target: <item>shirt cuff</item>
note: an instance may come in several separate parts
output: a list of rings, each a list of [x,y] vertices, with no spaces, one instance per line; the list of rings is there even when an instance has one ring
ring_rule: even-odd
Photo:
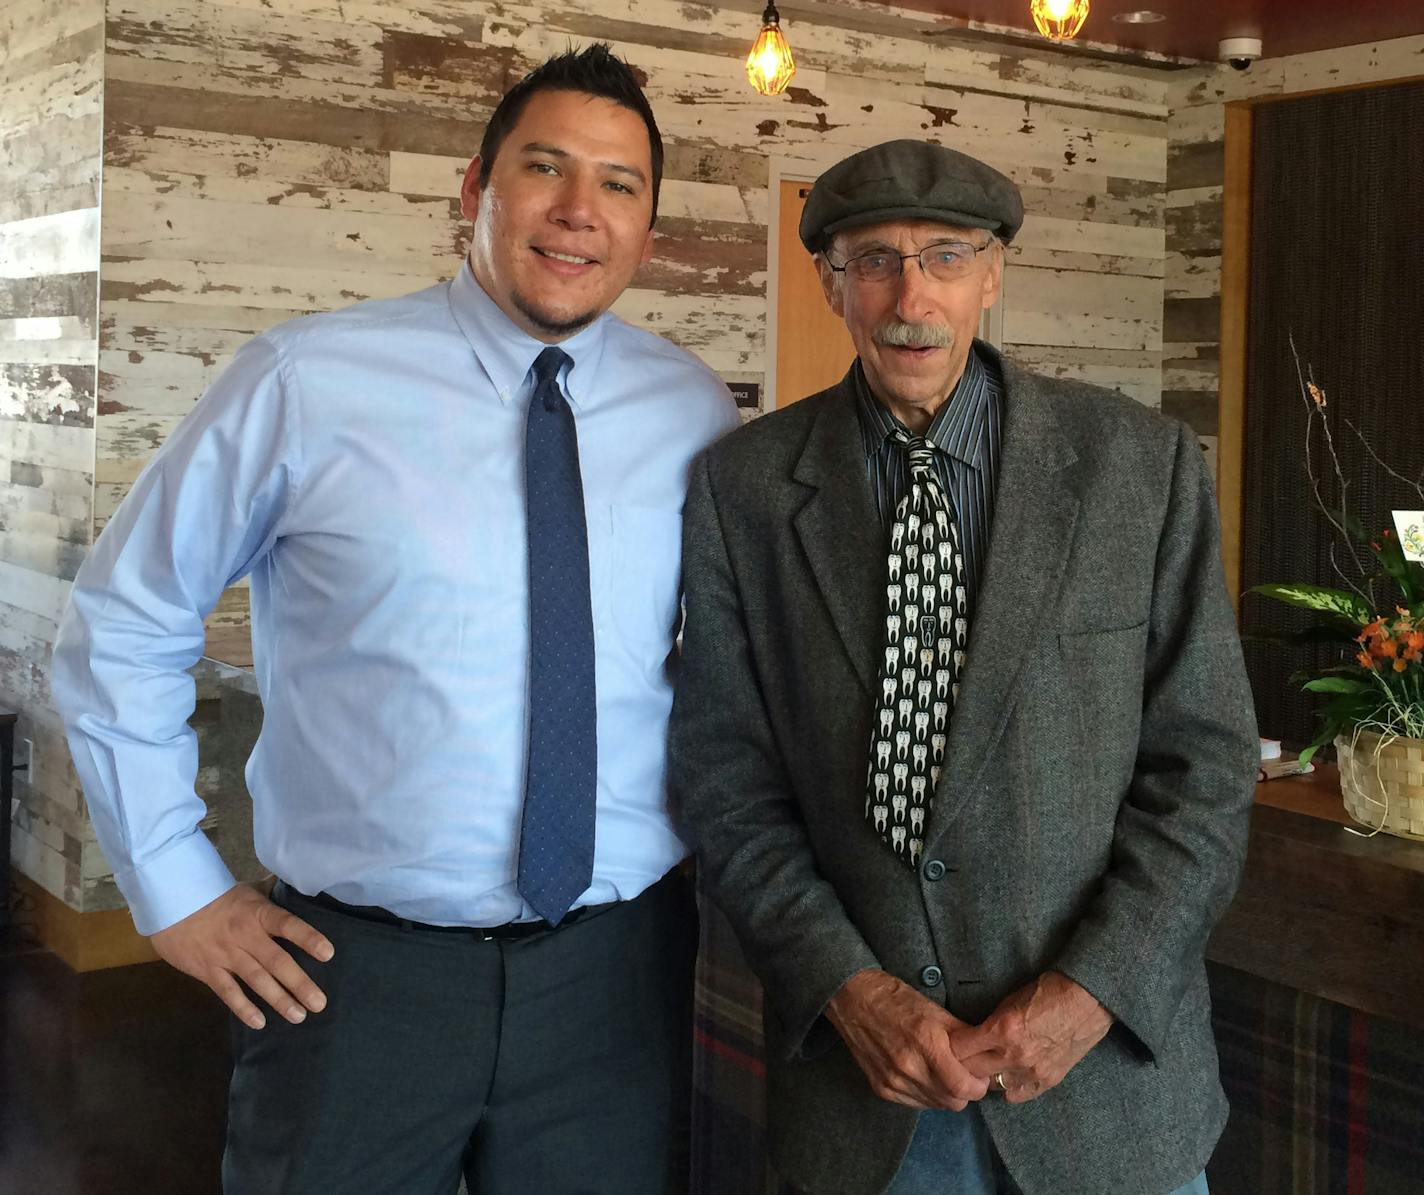
[[[136,928],[140,934],[148,936],[167,928],[209,904],[236,885],[235,879],[205,835],[195,829],[134,869],[114,877],[129,905]]]

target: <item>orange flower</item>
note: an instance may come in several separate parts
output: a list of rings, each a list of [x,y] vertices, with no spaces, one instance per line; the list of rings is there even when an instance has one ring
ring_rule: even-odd
[[[1324,408],[1327,404],[1326,393],[1312,381],[1308,381],[1307,384],[1308,391],[1317,408]]]
[[[1407,667],[1407,663],[1405,659],[1396,659],[1393,666],[1395,672],[1403,672]]]
[[[1367,652],[1361,651],[1357,656],[1357,661],[1362,668],[1373,670],[1373,663],[1371,657]]]
[[[1357,637],[1357,641],[1362,643],[1368,638],[1373,637],[1378,638],[1384,634],[1383,630],[1384,618],[1380,617],[1364,627]]]
[[[1406,646],[1411,650],[1417,651],[1424,650],[1424,631],[1415,630],[1408,633],[1405,637]]]
[[[1396,657],[1398,653],[1398,645],[1394,639],[1383,639],[1372,649],[1374,653],[1383,658],[1388,658],[1392,659]]]

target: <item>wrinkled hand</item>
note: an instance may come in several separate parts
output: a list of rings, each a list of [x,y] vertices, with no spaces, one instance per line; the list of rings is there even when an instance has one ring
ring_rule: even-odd
[[[826,1015],[831,1020],[879,1098],[919,1109],[940,1108],[961,1112],[969,1102],[983,1098],[987,1090],[987,1079],[967,1071],[950,1047],[951,1033],[968,1026],[894,976],[879,970],[863,970],[848,980],[827,1006]]]
[[[1001,1074],[1008,1103],[1026,1103],[1060,1083],[1070,1070],[1105,1036],[1114,1021],[1112,1015],[1085,989],[1061,973],[1049,971],[1007,997],[981,1025],[956,1030],[951,1039],[954,1051],[970,1073],[988,1081]]]
[[[238,979],[288,1021],[298,1023],[305,1019],[306,1011],[319,1012],[327,1005],[324,994],[274,938],[285,938],[319,961],[329,961],[335,953],[332,944],[313,927],[241,883],[197,911],[151,937],[152,946],[167,963],[208,985],[244,1023],[257,1030],[265,1026],[265,1017],[243,991]]]

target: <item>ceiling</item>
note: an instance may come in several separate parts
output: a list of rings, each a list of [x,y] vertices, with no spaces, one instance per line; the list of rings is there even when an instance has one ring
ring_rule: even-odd
[[[1237,36],[1259,37],[1263,42],[1263,57],[1271,58],[1424,33],[1424,0],[1357,0],[1356,4],[1335,0],[1092,0],[1090,13],[1077,41],[1096,43],[1176,57],[1215,60],[1219,39]],[[898,7],[1033,32],[1029,0],[885,0]],[[1122,24],[1111,19],[1115,14],[1143,9],[1156,11],[1168,19],[1156,24]]]

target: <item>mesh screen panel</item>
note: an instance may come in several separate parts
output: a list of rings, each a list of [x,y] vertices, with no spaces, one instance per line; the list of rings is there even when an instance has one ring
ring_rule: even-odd
[[[1424,97],[1424,83],[1411,83],[1261,104],[1254,112],[1251,253],[1243,506],[1242,588],[1266,582],[1303,581],[1339,586],[1363,575],[1347,547],[1314,507],[1305,466],[1307,415],[1290,349],[1293,333],[1303,367],[1326,392],[1345,479],[1347,511],[1376,532],[1387,525],[1391,508],[1419,508],[1420,497],[1374,462],[1343,420],[1348,417],[1393,468],[1414,478],[1424,469]],[[1299,746],[1315,735],[1314,702],[1289,680],[1293,672],[1339,658],[1327,647],[1288,648],[1247,643],[1247,660],[1262,734]],[[1254,595],[1243,599],[1243,625],[1295,630],[1311,617]],[[1337,505],[1340,490],[1317,430],[1309,449],[1329,505]],[[1382,608],[1392,608],[1396,594],[1378,588]]]

